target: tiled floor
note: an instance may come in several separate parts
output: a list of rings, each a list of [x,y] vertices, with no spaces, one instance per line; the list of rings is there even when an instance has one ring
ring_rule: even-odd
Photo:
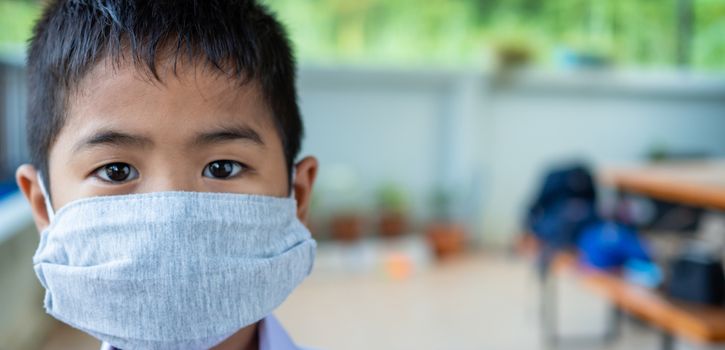
[[[277,315],[296,341],[303,345],[321,349],[477,349],[546,350],[541,341],[538,313],[538,286],[528,262],[502,254],[481,252],[441,263],[434,263],[422,242],[415,239],[404,239],[396,242],[370,241],[356,245],[321,244],[314,272],[277,311]],[[579,288],[573,279],[562,276],[559,285],[559,329],[566,339],[558,348],[593,350],[658,349],[658,338],[655,332],[642,326],[627,324],[620,339],[608,346],[598,340],[604,332],[608,308],[601,300]],[[98,343],[71,329],[59,326],[43,350],[74,349],[98,349]],[[693,348],[686,344],[679,344],[678,348]]]

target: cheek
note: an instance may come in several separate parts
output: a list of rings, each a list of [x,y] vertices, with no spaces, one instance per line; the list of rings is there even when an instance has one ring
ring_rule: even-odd
[[[284,156],[280,155],[276,157],[270,157],[266,165],[266,174],[264,174],[266,185],[268,189],[269,195],[280,197],[286,197],[289,193],[289,176]]]
[[[286,197],[288,194],[288,180],[287,175],[283,167],[276,167],[259,170],[252,175],[248,177],[248,181],[241,181],[245,183],[245,188],[243,189],[243,193],[257,194],[261,195],[279,197]]]
[[[272,126],[267,126],[265,128],[260,127],[261,131],[260,135],[264,141],[265,145],[251,160],[250,165],[254,170],[249,177],[249,182],[254,184],[254,193],[263,195],[279,197],[287,197],[289,194],[289,177],[285,158],[281,140]]]
[[[231,192],[261,195],[279,197],[286,197],[288,194],[288,177],[286,172],[286,168],[283,161],[277,160],[272,156],[268,156],[257,162],[251,171],[242,175],[239,179],[226,182],[217,180],[216,185],[225,187],[227,189],[217,188],[224,192]]]
[[[220,181],[208,181],[204,189],[207,192],[215,192],[230,193],[247,194],[280,197],[284,197],[287,195],[286,188],[277,183],[271,182],[269,178],[263,178],[256,174],[253,176],[248,176],[243,179]]]
[[[79,183],[73,181],[69,181],[69,179],[56,171],[54,175],[51,170],[52,177],[51,180],[50,189],[53,207],[54,210],[57,211],[68,203],[78,199],[90,196],[91,194],[84,193],[82,187]]]

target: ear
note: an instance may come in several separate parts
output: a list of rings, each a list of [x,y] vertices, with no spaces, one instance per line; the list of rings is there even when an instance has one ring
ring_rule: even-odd
[[[295,165],[296,174],[295,176],[293,185],[295,198],[297,202],[297,213],[298,217],[303,223],[307,224],[307,218],[311,200],[313,186],[317,175],[318,167],[318,162],[316,158],[312,157],[306,157]]]
[[[36,226],[39,232],[45,229],[49,224],[49,217],[45,205],[45,199],[38,182],[37,171],[32,165],[27,164],[23,164],[16,170],[16,181],[18,186],[29,203]]]

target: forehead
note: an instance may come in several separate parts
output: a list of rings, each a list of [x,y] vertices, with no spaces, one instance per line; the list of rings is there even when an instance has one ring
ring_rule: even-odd
[[[168,132],[182,132],[187,127],[197,127],[214,123],[241,122],[268,131],[274,131],[272,113],[264,99],[259,85],[254,79],[242,84],[239,79],[229,77],[217,69],[200,64],[164,62],[158,64],[158,79],[154,78],[146,69],[127,62],[104,60],[90,70],[68,97],[66,105],[66,126],[86,128],[99,126],[128,127],[135,125],[150,128],[160,128]]]

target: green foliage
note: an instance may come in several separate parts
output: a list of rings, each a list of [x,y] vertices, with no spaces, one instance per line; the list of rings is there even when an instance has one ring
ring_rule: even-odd
[[[16,45],[25,43],[30,37],[32,33],[32,26],[40,14],[40,5],[34,2],[11,0],[0,0],[0,45]]]
[[[695,26],[696,35],[694,39],[692,53],[694,66],[706,68],[725,68],[725,1],[719,0],[699,0],[695,12],[696,21]]]
[[[536,64],[551,65],[553,53],[562,48],[601,56],[621,66],[652,67],[675,66],[677,62],[678,32],[677,0],[371,0],[262,0],[276,12],[289,29],[301,60],[313,64],[351,64],[409,66],[445,66],[480,65],[488,60],[488,52],[514,47],[529,54]],[[693,34],[689,51],[690,65],[696,69],[725,70],[725,0],[692,0],[694,5]],[[30,36],[33,23],[39,15],[41,0],[0,0],[0,50],[9,47],[22,47]]]
[[[299,54],[304,60],[319,63],[337,62],[375,64],[394,62],[406,64],[454,64],[473,56],[472,51],[481,46],[476,31],[475,19],[467,1],[445,0],[433,0],[422,2],[418,0],[303,0],[269,0],[266,1],[288,27]]]
[[[602,56],[621,66],[656,67],[677,65],[678,33],[677,0],[431,0],[423,2],[415,0],[265,0],[288,26],[302,60],[315,63],[365,63],[406,66],[479,64],[486,61],[484,53],[488,50],[525,43],[538,64],[551,64],[553,53],[560,48]],[[691,66],[700,69],[725,69],[725,0],[692,0],[694,5],[694,30],[690,52]]]
[[[377,199],[380,210],[381,209],[393,212],[403,213],[407,211],[409,203],[407,194],[403,188],[393,183],[385,183],[377,191]]]

